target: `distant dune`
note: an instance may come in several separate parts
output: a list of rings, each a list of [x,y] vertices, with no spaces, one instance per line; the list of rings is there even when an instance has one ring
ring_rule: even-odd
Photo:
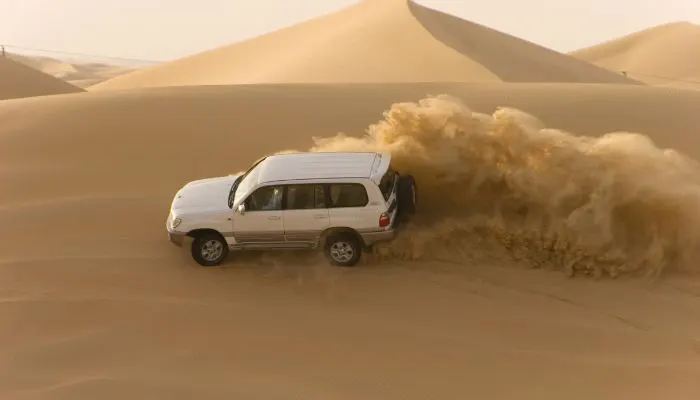
[[[590,47],[574,51],[569,55],[614,71],[626,71],[629,77],[642,81],[649,84],[685,88],[700,89],[700,30],[700,26],[687,22],[677,22],[657,26],[618,38]]]
[[[45,73],[39,71],[20,63],[7,58],[0,57],[0,100],[27,97],[80,92],[84,90]]]
[[[163,86],[274,83],[443,82],[564,82],[635,83],[620,75],[492,29],[423,7],[409,0],[366,0],[343,10],[242,42],[128,74],[94,85],[90,91]]]
[[[86,88],[97,83],[134,71],[136,68],[129,68],[101,63],[73,63],[53,58],[40,56],[33,56],[14,54],[8,54],[8,58],[26,65],[67,82],[75,86],[82,88]]]

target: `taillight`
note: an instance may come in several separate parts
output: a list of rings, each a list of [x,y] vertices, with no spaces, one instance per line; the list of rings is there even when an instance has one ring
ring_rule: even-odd
[[[381,228],[389,226],[389,225],[391,221],[389,215],[385,212],[381,214],[379,218],[379,227],[381,227]]]

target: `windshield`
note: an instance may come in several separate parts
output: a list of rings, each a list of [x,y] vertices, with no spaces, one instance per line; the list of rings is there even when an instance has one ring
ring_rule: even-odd
[[[231,187],[229,194],[228,205],[231,209],[235,203],[239,200],[241,195],[247,193],[253,180],[248,178],[253,170],[267,157],[263,157],[258,160],[245,172],[238,178],[234,181]]]

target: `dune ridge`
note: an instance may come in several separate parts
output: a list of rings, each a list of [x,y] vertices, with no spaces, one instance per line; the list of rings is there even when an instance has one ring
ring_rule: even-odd
[[[628,76],[648,84],[695,89],[700,89],[700,56],[695,50],[700,47],[700,26],[689,22],[678,22],[659,25],[604,42],[596,45],[569,53],[571,56],[614,71],[626,71]]]
[[[288,27],[255,38],[120,76],[92,86],[90,91],[165,86],[270,83],[352,83],[409,82],[570,82],[640,84],[621,75],[500,32],[426,8],[410,0],[365,0],[337,12]]]
[[[0,57],[0,100],[28,97],[83,92],[84,90],[40,71],[34,69],[5,57]]]

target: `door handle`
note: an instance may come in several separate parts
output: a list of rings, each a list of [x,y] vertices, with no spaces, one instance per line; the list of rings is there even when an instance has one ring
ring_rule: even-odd
[[[317,214],[312,217],[315,219],[324,219],[329,217],[326,215],[321,214]]]
[[[282,218],[278,216],[269,216],[268,219],[271,220],[279,220]]]

